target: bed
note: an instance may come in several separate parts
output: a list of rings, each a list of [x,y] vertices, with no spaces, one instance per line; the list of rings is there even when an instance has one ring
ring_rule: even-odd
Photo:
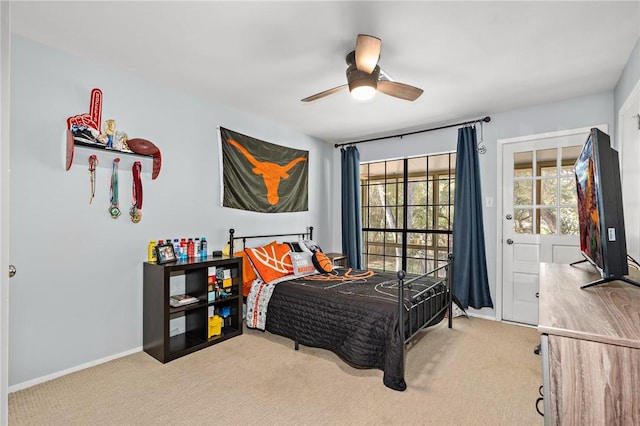
[[[395,273],[385,273],[338,268],[328,274],[317,273],[300,277],[287,277],[268,283],[261,279],[254,280],[246,299],[247,307],[246,327],[260,329],[292,339],[297,351],[299,344],[330,350],[355,368],[375,368],[383,370],[383,385],[395,390],[402,391],[406,389],[404,374],[405,347],[422,329],[440,323],[451,310],[452,299],[450,288],[453,265],[453,258],[449,255],[446,264],[423,275],[409,276],[402,271]],[[255,250],[246,244],[250,240],[261,241],[274,238],[291,241],[313,238],[313,226],[306,231],[299,233],[268,235],[236,236],[233,228],[229,232],[230,252],[239,255]],[[452,327],[451,315],[448,315],[448,328]],[[236,246],[236,241],[241,241],[241,249]]]

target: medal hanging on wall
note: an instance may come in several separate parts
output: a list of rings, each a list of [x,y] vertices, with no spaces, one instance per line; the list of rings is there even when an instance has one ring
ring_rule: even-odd
[[[98,159],[96,155],[91,155],[88,160],[89,165],[90,185],[90,203],[91,205],[95,195],[95,173],[96,167],[98,163]]]
[[[132,206],[129,211],[132,223],[137,223],[141,221],[142,215],[142,210],[143,195],[141,177],[141,164],[139,161],[135,161],[132,167],[133,182],[132,185]]]
[[[118,196],[118,164],[121,158],[116,158],[113,160],[111,181],[110,190],[110,206],[108,210],[110,214],[113,219],[117,219],[121,214],[119,207]]]

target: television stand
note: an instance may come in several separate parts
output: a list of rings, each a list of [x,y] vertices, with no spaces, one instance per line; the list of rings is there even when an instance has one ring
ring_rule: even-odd
[[[607,283],[608,282],[620,280],[632,285],[640,287],[640,283],[633,280],[625,276],[621,276],[623,277],[608,278],[604,278],[584,285],[579,288],[583,289],[594,286]]]
[[[581,286],[580,288],[583,289],[602,284],[608,283],[608,282],[620,280],[632,285],[640,287],[640,282],[635,281],[625,276],[621,276],[619,277],[613,277],[603,278]],[[587,259],[583,259],[578,261],[570,263],[569,265],[572,266],[588,261]]]

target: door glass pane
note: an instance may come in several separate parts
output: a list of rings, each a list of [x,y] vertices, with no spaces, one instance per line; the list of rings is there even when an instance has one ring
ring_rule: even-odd
[[[533,164],[533,152],[522,152],[514,153],[514,177],[528,177],[532,176]]]
[[[533,205],[533,189],[532,180],[521,180],[519,181],[514,181],[514,195],[513,193],[514,206],[527,205]]]
[[[581,151],[582,146],[572,146],[570,147],[563,147],[561,153],[561,159],[562,163],[561,174],[566,175],[573,174],[573,166]]]
[[[551,235],[556,233],[557,213],[557,208],[541,208],[536,210],[538,217],[539,226],[538,227],[538,233],[541,234]]]
[[[560,203],[564,205],[569,204],[577,205],[577,195],[576,182],[573,176],[566,177],[560,178]]]
[[[529,208],[530,209],[514,209],[514,219],[513,217],[514,225],[514,233],[519,234],[533,234],[533,210]]]
[[[560,233],[563,235],[579,235],[579,230],[578,213],[577,206],[573,208],[560,208]]]
[[[536,158],[538,169],[538,176],[553,176],[557,175],[557,149],[552,149],[540,150],[536,151]]]
[[[539,182],[540,188],[540,194],[538,198],[538,204],[541,205],[553,206],[557,204],[556,185],[557,179],[544,179]]]

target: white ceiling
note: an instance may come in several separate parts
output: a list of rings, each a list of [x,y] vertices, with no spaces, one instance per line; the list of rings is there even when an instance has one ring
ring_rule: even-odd
[[[640,1],[436,2],[373,1],[223,2],[219,1],[173,2],[164,1],[112,2],[36,2],[20,1],[12,3],[11,18],[12,32],[56,48],[135,74],[144,78],[272,121],[281,125],[330,142],[342,142],[427,128],[440,124],[476,118],[489,114],[613,89],[640,34]],[[299,102],[306,96],[346,83],[345,55],[354,48],[358,32],[382,38],[380,65],[393,79],[424,89],[424,94],[414,103],[379,94],[370,102],[353,101],[346,90],[311,103]]]

